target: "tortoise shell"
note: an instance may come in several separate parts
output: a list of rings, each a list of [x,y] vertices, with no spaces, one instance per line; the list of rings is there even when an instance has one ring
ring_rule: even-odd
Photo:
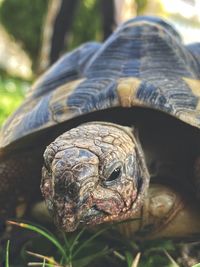
[[[55,65],[36,82],[23,104],[8,120],[2,130],[0,140],[0,147],[5,148],[24,137],[28,137],[32,134],[77,117],[81,115],[114,107],[144,107],[167,113],[190,125],[200,128],[200,43],[184,46],[178,33],[168,24],[159,18],[145,17],[140,17],[130,20],[118,28],[104,44],[94,43],[87,43],[61,58]]]

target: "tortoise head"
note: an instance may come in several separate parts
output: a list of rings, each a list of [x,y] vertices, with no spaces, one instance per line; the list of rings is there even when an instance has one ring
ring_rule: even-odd
[[[57,225],[66,231],[74,231],[80,223],[94,225],[106,222],[111,222],[124,220],[133,216],[141,206],[143,198],[149,182],[149,175],[145,163],[143,154],[140,145],[131,128],[120,126],[115,124],[100,122],[90,122],[68,131],[60,136],[48,146],[44,154],[44,164],[42,177],[41,189],[49,209],[53,214],[54,219]]]

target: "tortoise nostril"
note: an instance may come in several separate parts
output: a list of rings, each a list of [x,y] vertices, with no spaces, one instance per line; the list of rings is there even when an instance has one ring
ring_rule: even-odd
[[[67,188],[67,195],[68,195],[70,199],[76,199],[78,196],[79,191],[79,187],[77,183],[76,182],[72,182]]]
[[[62,180],[57,182],[56,183],[54,189],[56,194],[62,197],[64,197],[66,194],[66,184],[64,180]]]
[[[65,179],[58,181],[55,185],[55,192],[58,196],[63,197],[70,198],[68,199],[74,200],[78,197],[79,189],[80,189],[79,185],[75,182],[67,181]]]

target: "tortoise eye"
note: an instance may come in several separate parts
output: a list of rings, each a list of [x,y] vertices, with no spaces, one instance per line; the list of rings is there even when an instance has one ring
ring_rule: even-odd
[[[118,168],[115,168],[113,172],[111,174],[106,181],[107,182],[111,182],[117,180],[121,175],[121,167],[116,167]]]

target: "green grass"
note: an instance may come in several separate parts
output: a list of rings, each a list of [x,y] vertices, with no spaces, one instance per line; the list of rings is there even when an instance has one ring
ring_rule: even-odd
[[[23,228],[26,231],[31,231],[36,233],[35,237],[27,241],[21,248],[21,262],[18,258],[18,265],[15,265],[14,258],[9,257],[9,253],[13,252],[9,248],[10,243],[8,240],[5,255],[5,267],[26,266],[61,267],[98,267],[102,266],[117,267],[155,267],[159,266],[166,267],[181,267],[175,259],[178,254],[178,250],[181,244],[179,242],[176,244],[169,240],[160,240],[137,242],[132,239],[127,239],[117,231],[117,225],[105,226],[92,231],[84,228],[74,233],[64,233],[60,231],[50,231],[41,226],[20,222],[15,222],[11,221],[7,223]],[[199,263],[190,267],[200,267]]]
[[[36,234],[34,238],[32,238],[23,244],[20,255],[20,259],[18,259],[18,265],[15,265],[15,257],[10,259],[10,266],[8,262],[9,254],[9,242],[7,245],[7,249],[5,255],[6,263],[7,263],[6,267],[25,266],[28,264],[28,266],[43,266],[48,267],[52,266],[63,267],[98,267],[102,266],[119,267],[153,267],[157,266],[168,267],[180,267],[174,259],[174,255],[176,255],[176,247],[172,241],[168,240],[160,240],[140,242],[136,242],[132,239],[127,239],[117,231],[117,225],[108,226],[104,226],[92,231],[84,228],[74,233],[64,233],[59,231],[51,230],[51,232],[43,227],[34,224],[13,222],[12,221],[8,223],[21,228],[25,231],[31,231]]]
[[[0,75],[0,127],[6,119],[10,114],[16,110],[16,109],[20,104],[24,98],[25,93],[28,87],[29,87],[29,83],[25,81],[20,80],[16,78],[11,78],[4,75]]]
[[[68,266],[72,267],[73,266],[82,267],[86,266],[98,258],[104,257],[110,253],[110,250],[107,245],[103,246],[97,246],[94,242],[98,236],[99,236],[108,229],[104,228],[92,234],[91,234],[89,238],[83,237],[86,232],[84,228],[76,234],[71,234],[67,235],[60,232],[56,235],[48,230],[41,227],[31,224],[23,223],[19,223],[10,221],[7,223],[27,229],[36,233],[45,240],[45,248],[49,247],[49,251],[53,251],[53,255],[43,255],[41,251],[36,252],[33,245],[34,252],[23,248],[27,255],[23,258],[27,258],[29,265],[33,265],[38,264],[37,266],[56,266],[63,267]],[[41,250],[40,244],[36,237],[36,246]],[[32,256],[32,261],[29,261],[29,258],[26,256]],[[8,253],[8,248],[6,251],[6,260]],[[27,248],[27,244],[23,245]],[[47,243],[50,243],[50,247]]]
[[[9,267],[9,252],[10,242],[8,239],[6,247],[6,251],[5,264],[6,267]]]

